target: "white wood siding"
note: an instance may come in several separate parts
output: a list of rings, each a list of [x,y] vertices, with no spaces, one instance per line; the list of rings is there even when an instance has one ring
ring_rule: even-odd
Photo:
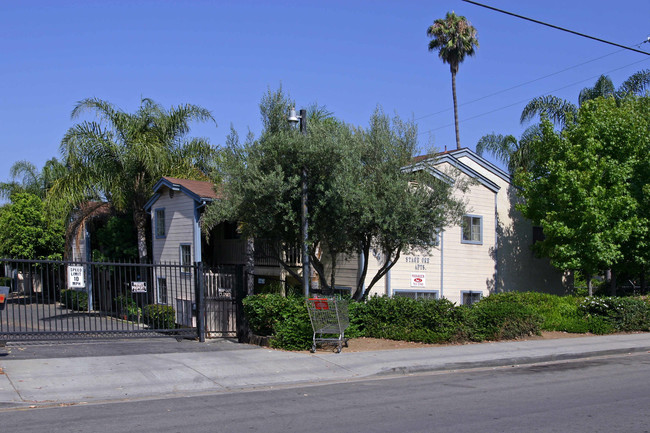
[[[161,263],[168,262],[181,264],[180,245],[190,245],[192,265],[196,259],[194,256],[195,200],[183,193],[176,190],[171,198],[167,188],[161,188],[159,198],[151,208],[153,249],[153,257],[154,263]],[[192,272],[188,274],[176,271],[170,275],[165,275],[167,287],[167,304],[173,306],[176,312],[177,322],[183,325],[191,325],[188,310],[194,300],[194,276]],[[165,238],[156,238],[156,210],[165,208]],[[158,285],[157,278],[163,275],[156,275],[155,280]]]
[[[153,258],[156,263],[163,262],[180,262],[180,244],[188,244],[192,246],[191,251],[194,256],[194,228],[195,216],[194,211],[195,203],[193,199],[180,192],[176,192],[171,199],[168,193],[168,189],[162,188],[160,197],[151,208],[153,245]],[[156,210],[165,208],[165,232],[166,234],[164,238],[156,238]],[[192,257],[193,262],[196,257]]]
[[[531,222],[515,209],[515,205],[519,199],[516,188],[499,176],[486,169],[467,156],[457,158],[464,164],[475,170],[501,187],[497,197],[498,226],[497,251],[497,275],[493,284],[495,292],[510,291],[538,291],[561,294],[565,292],[565,275],[552,266],[547,258],[536,258],[531,248],[533,243]]]
[[[495,193],[483,185],[477,184],[471,186],[463,197],[467,202],[467,214],[482,217],[482,244],[462,243],[461,238],[462,233],[460,225],[445,227],[438,246],[427,251],[417,251],[405,252],[390,272],[389,279],[385,277],[373,287],[371,294],[381,295],[385,294],[392,295],[395,290],[430,291],[437,291],[439,296],[443,296],[453,302],[461,304],[461,291],[480,291],[484,297],[488,295],[495,276],[495,260],[493,256],[496,236],[495,229],[496,220],[495,213]],[[375,257],[370,258],[368,274],[365,284],[369,284],[381,264],[381,258]],[[413,281],[416,276],[423,277],[423,287]]]

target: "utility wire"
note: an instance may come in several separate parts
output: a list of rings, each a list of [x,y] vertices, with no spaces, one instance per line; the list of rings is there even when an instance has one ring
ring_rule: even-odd
[[[495,112],[503,110],[514,106],[522,103],[530,101],[530,99],[524,99],[508,105],[500,107],[490,111],[482,113],[460,120],[459,123],[471,120],[491,114]],[[602,74],[601,75],[593,76],[558,88],[549,92],[550,93],[556,92],[591,80],[599,78]],[[649,59],[644,59],[639,61],[610,70],[604,73],[607,74],[626,68],[633,65],[647,61]],[[455,125],[454,123],[450,123],[439,127],[437,127],[417,134],[419,135],[417,136],[429,133]]]
[[[590,63],[618,53],[625,50],[621,49],[599,57],[586,61],[546,75],[541,77],[530,80],[513,86],[478,98],[458,105],[460,107],[465,106],[485,99],[490,97],[495,96],[526,85],[545,79]],[[424,115],[413,120],[417,121],[429,117],[451,111],[453,110],[453,108],[449,108],[433,113]]]
[[[649,52],[644,51],[602,39],[581,33],[561,27],[547,23],[500,9],[470,0],[462,0],[465,2],[499,12],[508,15],[512,16],[546,26],[559,30],[604,43],[635,52],[643,54],[650,56]]]

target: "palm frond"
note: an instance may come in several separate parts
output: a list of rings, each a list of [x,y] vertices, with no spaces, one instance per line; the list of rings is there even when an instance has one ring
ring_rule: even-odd
[[[634,94],[638,95],[643,96],[648,88],[650,87],[650,69],[646,69],[637,72],[629,77],[626,81],[624,81],[617,91],[617,95],[620,99],[629,94]]]
[[[510,160],[511,155],[517,148],[517,141],[515,137],[511,135],[505,136],[501,134],[490,133],[480,138],[476,145],[476,152],[479,156],[486,152],[490,153],[496,157],[500,161],[507,164]]]
[[[520,119],[520,123],[523,124],[542,114],[546,115],[552,122],[559,126],[564,127],[577,116],[577,107],[570,102],[552,95],[548,95],[535,98],[528,103],[523,110]]]

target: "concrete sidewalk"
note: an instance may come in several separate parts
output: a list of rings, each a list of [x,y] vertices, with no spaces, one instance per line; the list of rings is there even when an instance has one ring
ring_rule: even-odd
[[[61,344],[12,344],[0,350],[0,408],[84,403],[184,396],[305,383],[352,380],[371,376],[511,365],[645,351],[650,351],[650,333],[560,339],[489,343],[369,352],[341,353],[318,352],[314,354],[278,351],[224,340],[217,340],[202,344],[194,341],[156,340],[89,342]]]

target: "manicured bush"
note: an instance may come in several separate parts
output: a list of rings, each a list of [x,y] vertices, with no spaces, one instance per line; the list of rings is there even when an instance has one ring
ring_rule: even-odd
[[[270,346],[290,350],[304,350],[311,347],[313,333],[306,305],[303,297],[285,297],[275,294],[263,294],[246,297],[243,301],[244,312],[251,330],[255,335],[274,336],[270,341]]]
[[[157,329],[176,329],[175,318],[175,312],[172,306],[157,304],[148,304],[142,310],[144,323],[148,325],[150,328]]]
[[[350,316],[352,331],[347,334],[353,337],[353,335],[430,343],[435,343],[458,340],[462,322],[462,317],[452,303],[446,299],[434,300],[423,299],[419,300],[403,297],[371,297],[364,303],[351,303]]]
[[[624,297],[586,297],[579,307],[586,317],[595,320],[605,322],[614,331],[646,331],[650,330],[650,303],[646,300],[640,298]]]
[[[76,311],[88,311],[88,293],[84,291],[79,291],[71,289],[65,289],[61,291],[60,303],[66,308]]]
[[[584,315],[578,308],[582,298],[571,296],[560,296],[536,292],[510,292],[497,295],[530,307],[542,318],[542,322],[540,326],[542,331],[557,331],[581,333],[589,332],[589,324]],[[496,295],[492,295],[487,299],[491,298]]]
[[[540,334],[543,317],[515,294],[505,293],[488,296],[470,307],[469,316],[469,326],[471,330],[471,339],[477,341],[511,339]]]

